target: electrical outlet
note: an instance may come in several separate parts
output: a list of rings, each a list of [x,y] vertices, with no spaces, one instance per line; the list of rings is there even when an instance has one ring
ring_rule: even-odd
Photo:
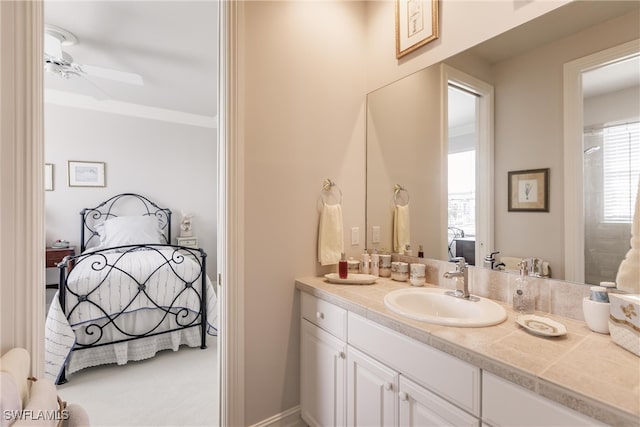
[[[372,226],[372,243],[375,244],[380,243],[380,226]]]
[[[354,246],[359,245],[359,227],[352,227],[351,232],[351,245]]]

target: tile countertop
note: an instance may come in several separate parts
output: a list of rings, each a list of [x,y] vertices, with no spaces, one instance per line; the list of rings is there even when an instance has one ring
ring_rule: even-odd
[[[531,334],[515,322],[516,314],[509,305],[499,302],[507,311],[508,319],[497,326],[478,328],[463,328],[443,326],[412,320],[396,314],[384,306],[384,295],[393,290],[410,287],[409,283],[380,278],[372,285],[343,285],[331,284],[322,277],[296,278],[296,288],[447,353],[535,392],[543,396],[610,425],[640,425],[640,358],[614,343],[608,335],[591,332],[584,322],[542,312],[535,313],[565,324],[568,333],[561,337],[542,337]]]

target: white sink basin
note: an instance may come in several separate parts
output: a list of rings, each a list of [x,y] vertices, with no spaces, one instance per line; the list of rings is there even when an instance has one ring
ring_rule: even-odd
[[[446,290],[438,288],[407,288],[389,292],[384,298],[384,302],[387,308],[396,313],[412,319],[441,325],[461,327],[480,327],[496,325],[504,321],[507,316],[505,309],[497,303],[484,298],[474,297],[477,301],[472,301],[454,297],[446,294]]]

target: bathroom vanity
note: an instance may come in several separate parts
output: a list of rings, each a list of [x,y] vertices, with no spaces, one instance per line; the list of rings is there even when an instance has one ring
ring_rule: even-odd
[[[382,301],[387,293],[411,285],[381,278],[374,285],[362,286],[328,284],[323,278],[310,277],[296,280],[296,286],[301,292],[301,416],[310,426],[375,425],[437,425],[490,426],[529,425],[543,426],[578,425],[637,425],[640,419],[639,358],[611,342],[609,336],[593,333],[580,321],[549,315],[567,326],[568,335],[551,338],[532,335],[515,324],[516,315],[506,304],[508,319],[499,325],[481,328],[458,328],[431,324],[405,318],[387,309]]]

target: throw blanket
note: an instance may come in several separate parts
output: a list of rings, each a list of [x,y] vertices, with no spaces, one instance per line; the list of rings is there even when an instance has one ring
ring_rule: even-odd
[[[91,326],[95,335],[88,335],[92,330],[83,328],[93,324],[104,325],[111,318],[115,324],[134,334],[163,330],[168,320],[174,325],[178,322],[182,325],[192,323],[199,315],[202,279],[200,265],[188,256],[184,256],[173,250],[135,249],[122,252],[97,252],[79,258],[68,277],[65,303],[68,316],[62,312],[57,293],[48,314],[45,331],[46,337],[45,347],[46,375],[56,381],[75,344],[89,344],[101,334],[96,326]],[[217,302],[216,295],[210,280],[206,277],[207,299],[207,334],[217,335]],[[130,318],[119,313],[136,313],[136,322],[130,322]],[[113,334],[108,339],[124,337],[112,328]],[[164,316],[164,324],[155,329]],[[167,316],[161,309],[171,310]],[[131,332],[130,325],[134,325],[135,330]],[[177,317],[170,313],[180,313]]]

